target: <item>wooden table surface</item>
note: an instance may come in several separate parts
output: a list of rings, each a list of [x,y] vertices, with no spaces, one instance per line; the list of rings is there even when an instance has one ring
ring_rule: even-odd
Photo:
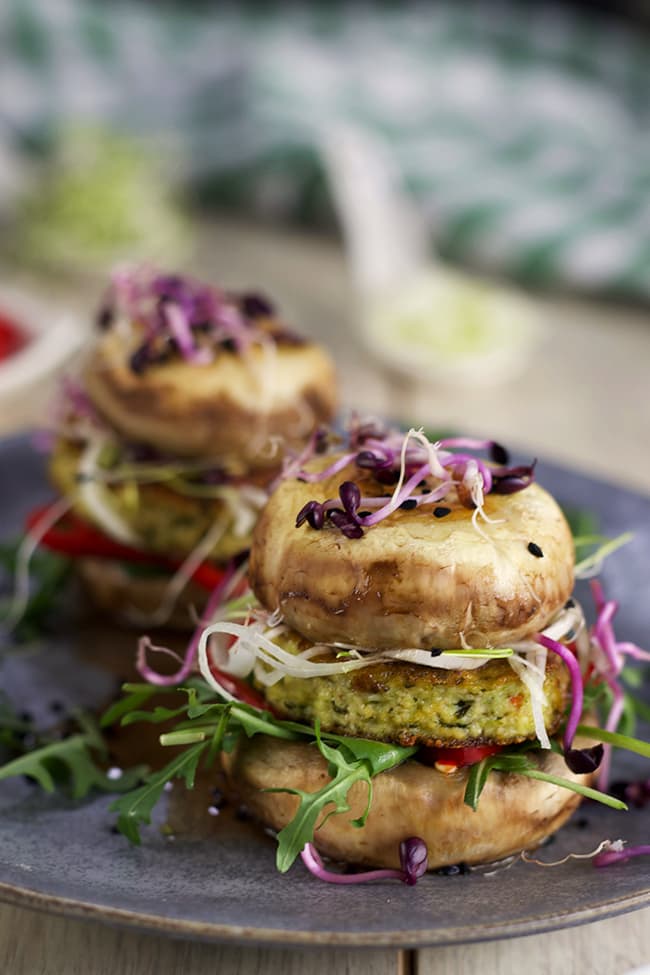
[[[230,287],[257,287],[276,297],[290,321],[331,346],[339,367],[343,404],[414,423],[483,434],[562,463],[650,493],[650,412],[648,393],[650,374],[650,317],[647,313],[567,300],[545,300],[539,304],[544,336],[520,375],[495,387],[420,382],[394,374],[390,367],[374,361],[361,344],[356,325],[357,310],[343,255],[334,242],[222,221],[202,228],[194,270]],[[0,905],[0,972],[10,975],[201,975],[223,970],[252,975],[257,972],[318,975],[335,971],[361,975],[461,975],[466,972],[499,975],[525,970],[526,975],[621,975],[650,960],[650,908],[578,928],[506,941],[405,952],[385,950],[286,950],[198,945]],[[35,423],[50,392],[46,383],[0,414],[0,432],[11,432]],[[62,300],[87,315],[97,283],[87,280],[83,285],[47,282],[53,301]]]

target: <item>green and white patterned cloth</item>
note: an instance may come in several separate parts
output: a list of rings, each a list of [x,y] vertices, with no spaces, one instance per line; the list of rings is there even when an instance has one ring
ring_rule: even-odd
[[[324,129],[339,122],[357,123],[387,139],[403,179],[429,221],[434,245],[450,259],[491,268],[524,281],[650,299],[650,39],[632,28],[545,2],[443,2],[436,4],[155,5],[136,2],[103,4],[89,0],[4,0],[0,7],[0,194],[24,149],[64,122],[93,119],[135,132],[169,163],[174,176],[201,188],[203,199],[310,224],[332,220],[332,207],[317,147]]]

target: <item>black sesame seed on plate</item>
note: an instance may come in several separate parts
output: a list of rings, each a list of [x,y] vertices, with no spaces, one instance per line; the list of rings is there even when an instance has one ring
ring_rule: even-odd
[[[534,556],[538,558],[543,558],[543,552],[539,545],[532,541],[528,543],[527,550]]]
[[[400,504],[400,509],[405,510],[411,510],[417,507],[417,501],[414,499],[407,499]]]
[[[433,511],[434,517],[438,518],[442,518],[446,516],[451,513],[451,509],[447,507],[441,506],[437,506]]]
[[[435,648],[431,648],[429,651],[431,657],[437,657],[441,655],[443,651],[441,650],[443,649]]]

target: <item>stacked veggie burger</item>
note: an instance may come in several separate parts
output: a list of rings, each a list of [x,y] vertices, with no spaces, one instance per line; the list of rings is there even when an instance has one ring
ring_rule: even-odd
[[[398,433],[374,424],[355,424],[345,449],[315,458],[289,475],[273,494],[256,525],[250,561],[250,583],[263,608],[242,623],[218,622],[204,632],[199,657],[204,679],[221,694],[223,673],[254,681],[267,726],[247,727],[223,757],[230,789],[258,819],[279,832],[278,866],[285,870],[300,851],[313,872],[324,872],[316,848],[333,859],[403,870],[410,843],[428,851],[428,869],[492,861],[535,846],[564,823],[585,795],[621,808],[623,804],[589,786],[603,757],[602,733],[590,718],[584,688],[610,682],[612,660],[622,661],[624,653],[646,656],[637,647],[616,643],[610,628],[588,632],[581,608],[572,597],[575,558],[571,531],[558,504],[534,479],[534,466],[509,466],[507,454],[497,443],[459,438],[430,442],[421,431]],[[605,725],[615,731],[620,712]]]
[[[85,362],[80,381],[68,380],[63,403],[55,420],[56,437],[50,461],[51,479],[65,500],[34,515],[29,528],[45,545],[75,557],[80,573],[101,606],[128,615],[137,623],[175,622],[190,625],[189,613],[176,605],[181,591],[195,600],[198,590],[211,591],[249,548],[253,525],[286,453],[299,452],[335,410],[335,380],[331,358],[318,346],[301,338],[284,326],[270,302],[259,294],[226,292],[184,276],[162,274],[147,267],[120,269],[114,274],[97,318],[99,333]]]

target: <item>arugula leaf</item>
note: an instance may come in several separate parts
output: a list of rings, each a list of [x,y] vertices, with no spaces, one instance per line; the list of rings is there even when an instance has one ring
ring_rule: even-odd
[[[579,725],[576,730],[576,734],[590,739],[609,744],[619,748],[627,750],[646,757],[650,758],[650,743],[620,733],[607,731],[601,728],[584,725]]]
[[[6,694],[0,690],[0,747],[10,753],[22,752],[24,748],[23,740],[25,735],[33,730],[31,722],[20,717],[14,711]]]
[[[110,810],[118,813],[117,827],[134,845],[139,845],[141,841],[139,827],[144,824],[150,824],[153,809],[160,799],[166,784],[174,778],[183,779],[188,790],[193,787],[199,761],[207,746],[207,741],[194,745],[172,759],[163,769],[149,774],[143,785],[123,796],[111,804]]]
[[[574,540],[583,536],[596,535],[599,526],[598,520],[594,513],[586,509],[567,507],[563,507],[563,513],[569,525]]]
[[[94,788],[109,792],[119,792],[131,789],[147,770],[146,766],[138,766],[122,774],[120,778],[110,778],[97,764],[92,752],[97,751],[103,755],[103,745],[95,728],[87,726],[82,732],[62,740],[48,743],[3,765],[0,769],[0,780],[18,776],[27,776],[35,780],[47,792],[53,792],[58,782],[67,785],[73,799],[82,799]]]
[[[650,705],[635,695],[628,693],[625,695],[632,703],[636,717],[646,722],[650,722]]]
[[[364,812],[354,825],[363,825],[369,811],[373,776],[403,762],[418,749],[326,733],[299,723],[275,719],[271,714],[237,702],[222,702],[202,681],[190,680],[187,686],[173,689],[187,694],[187,704],[175,709],[158,706],[148,711],[141,710],[139,706],[160,689],[138,684],[123,685],[128,696],[112,707],[102,721],[103,725],[120,717],[122,725],[142,721],[155,723],[187,714],[187,720],[178,722],[173,730],[159,737],[163,746],[184,746],[186,750],[163,769],[150,775],[143,785],[116,801],[111,808],[119,814],[118,827],[133,843],[140,843],[140,826],[150,822],[152,810],[161,797],[166,783],[176,776],[183,776],[191,789],[199,761],[204,755],[206,764],[212,764],[220,750],[231,751],[240,735],[250,737],[261,734],[286,740],[313,739],[327,760],[332,780],[316,794],[296,793],[301,799],[298,816],[279,836],[278,865],[283,872],[289,867],[306,842],[312,839],[314,830],[322,812],[326,816],[348,810],[347,793],[356,780],[368,784],[368,803]]]
[[[526,769],[533,766],[531,761],[524,754],[510,753],[501,753],[488,757],[470,767],[469,773],[464,796],[464,803],[470,806],[476,812],[480,797],[488,779],[489,773],[494,770],[503,772],[520,773]]]
[[[603,542],[596,548],[596,550],[576,563],[574,571],[578,577],[582,576],[595,570],[597,571],[605,558],[632,540],[635,535],[631,532],[625,532],[612,539],[605,538]]]
[[[154,696],[166,693],[177,692],[177,687],[158,686],[144,683],[126,683],[121,686],[125,696],[112,704],[103,714],[100,720],[100,727],[104,728],[116,723],[119,719],[137,709]],[[141,720],[149,720],[149,717],[142,717]],[[139,712],[148,716],[150,712]]]
[[[271,792],[284,792],[296,795],[300,798],[299,807],[292,821],[279,832],[276,861],[277,869],[283,873],[287,871],[306,844],[312,840],[319,818],[324,813],[320,826],[334,813],[340,814],[349,811],[350,807],[347,798],[349,790],[359,780],[368,784],[370,803],[371,777],[366,764],[362,761],[348,763],[344,756],[337,750],[333,750],[337,758],[336,764],[331,764],[328,769],[332,779],[316,793],[308,793],[298,789],[280,788],[265,790]],[[361,819],[353,821],[354,825],[359,826],[364,822],[369,805]],[[334,805],[327,813],[326,807]]]
[[[614,797],[576,782],[561,777],[548,774],[534,768],[524,769],[519,773],[531,778],[541,780],[567,789],[588,798],[615,809],[626,811],[628,808],[626,804],[620,800]]]
[[[328,733],[321,733],[322,739],[329,741],[336,741],[352,755],[356,760],[364,760],[368,763],[370,771],[373,776],[381,772],[401,764],[418,751],[418,747],[402,746],[394,744],[389,744],[371,740],[351,738]]]
[[[25,643],[37,639],[50,629],[60,604],[60,594],[67,584],[72,568],[70,560],[59,554],[43,549],[39,549],[33,554],[30,565],[30,596],[21,618],[11,632],[11,638],[18,643]],[[0,566],[11,580],[14,576],[18,551],[24,540],[22,538],[15,542],[0,545]],[[12,603],[9,599],[3,599],[0,605],[0,622]]]
[[[285,792],[296,795],[301,799],[295,817],[279,832],[276,862],[278,870],[283,873],[287,871],[306,844],[312,841],[315,830],[323,825],[331,815],[348,812],[350,808],[347,797],[350,789],[357,782],[364,782],[368,788],[368,797],[365,809],[361,816],[351,821],[353,826],[360,828],[365,824],[372,802],[372,778],[379,773],[400,764],[416,750],[359,739],[351,739],[327,734],[322,736],[317,726],[311,732],[322,755],[328,762],[328,772],[331,778],[321,789],[314,793],[284,788],[265,790],[271,792]],[[333,740],[339,743],[337,747],[329,746],[324,739]]]
[[[157,706],[151,711],[135,710],[124,715],[121,722],[123,726],[139,722],[156,723],[162,723],[170,720],[187,712],[187,705],[183,705],[176,708],[169,708],[162,706]]]
[[[498,771],[520,775],[548,782],[616,809],[627,809],[626,805],[619,800],[602,792],[568,779],[543,772],[535,764],[530,757],[522,752],[504,752],[488,757],[470,768],[463,801],[475,811],[478,807],[479,799],[491,771]],[[577,729],[580,734],[587,730],[581,726]]]

